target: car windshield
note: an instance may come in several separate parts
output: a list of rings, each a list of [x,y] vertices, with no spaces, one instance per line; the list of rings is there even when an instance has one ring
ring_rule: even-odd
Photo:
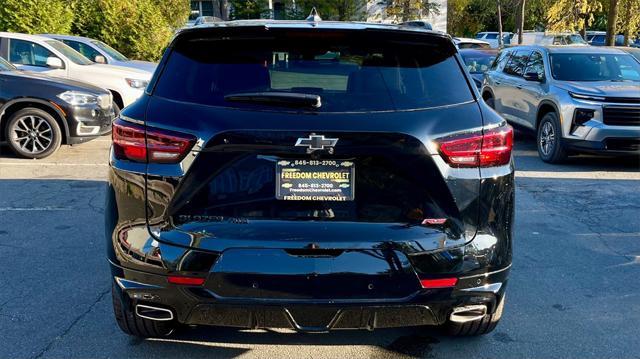
[[[567,81],[640,81],[640,63],[630,55],[626,54],[593,54],[577,53],[573,54],[565,53],[558,53],[550,55],[552,75],[556,80]]]
[[[57,40],[47,40],[46,43],[61,53],[67,58],[74,63],[80,65],[90,65],[94,63],[72,48],[65,44]]]
[[[473,100],[472,93],[465,80],[463,72],[455,57],[455,49],[443,39],[436,38],[432,43],[426,35],[412,42],[399,35],[389,35],[390,39],[345,32],[311,34],[302,32],[264,38],[240,37],[231,41],[197,38],[179,41],[173,49],[156,87],[156,95],[169,99],[215,106],[260,108],[281,106],[286,103],[309,104],[318,96],[320,105],[313,110],[319,112],[383,111],[416,109],[455,104]],[[312,95],[304,100],[304,95]]]
[[[91,43],[106,53],[115,60],[118,61],[129,61],[129,59],[110,46],[100,41],[93,40]]]
[[[490,67],[492,63],[495,58],[495,54],[486,53],[488,54],[478,53],[467,53],[461,52],[461,55],[469,72],[472,73],[483,73],[487,71]]]
[[[0,56],[0,71],[9,71],[16,70],[16,67],[15,67],[11,64],[2,58]]]

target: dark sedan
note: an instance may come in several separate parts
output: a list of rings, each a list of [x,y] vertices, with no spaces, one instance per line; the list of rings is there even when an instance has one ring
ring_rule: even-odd
[[[461,49],[459,52],[462,57],[466,67],[472,77],[477,88],[480,89],[482,85],[484,73],[489,69],[494,60],[497,55],[498,50],[486,49]]]
[[[63,144],[75,144],[85,142],[110,131],[112,121],[115,116],[111,94],[106,90],[83,83],[34,73],[20,71],[0,57],[0,141],[6,142],[17,155],[28,158],[43,158],[52,154]]]

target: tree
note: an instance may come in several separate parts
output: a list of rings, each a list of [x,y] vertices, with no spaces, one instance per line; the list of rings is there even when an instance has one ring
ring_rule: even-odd
[[[433,14],[438,16],[440,13],[439,4],[426,0],[389,0],[386,10],[387,15],[395,18],[402,22],[419,19],[426,17]]]
[[[175,30],[184,26],[188,18],[191,9],[189,0],[154,0],[155,6],[158,7],[163,16],[170,27]]]
[[[230,12],[230,17],[232,20],[245,19],[256,19],[266,17],[269,13],[268,0],[230,0],[229,3],[231,11]]]
[[[526,0],[520,0],[520,1],[518,5],[518,13],[516,23],[517,23],[518,43],[518,44],[522,44],[523,42],[524,24],[525,18],[525,14]]]
[[[229,0],[212,0],[213,4],[214,16],[221,18],[223,20],[229,20]]]
[[[77,16],[74,21],[74,30],[76,34],[101,40],[117,49],[127,56],[135,59],[156,60],[162,55],[162,51],[166,47],[172,36],[172,30],[161,10],[157,5],[156,0],[74,0],[73,8],[77,11]]]
[[[73,13],[67,5],[67,2],[62,0],[1,0],[0,11],[0,31],[5,31],[35,34],[40,33],[68,33],[71,28],[73,20]]]
[[[311,10],[315,7],[320,17],[324,20],[347,21],[352,21],[365,20],[366,0],[295,0],[295,7],[292,0],[286,3],[288,9],[287,18],[294,19],[304,19],[310,14]]]
[[[499,31],[498,38],[498,47],[501,48],[503,47],[503,34],[502,15],[501,4],[501,0],[497,0],[497,6],[498,26],[498,33]]]
[[[620,0],[619,6],[621,10],[619,16],[618,14],[617,30],[624,34],[624,41],[625,47],[629,45],[631,35],[640,32],[640,1],[636,0]]]
[[[548,29],[552,31],[582,31],[583,37],[587,27],[593,23],[596,14],[602,10],[602,5],[599,1],[589,0],[558,0],[552,4],[547,13],[547,18],[549,22]]]
[[[618,14],[618,0],[610,0],[609,4],[609,8],[607,25],[606,46],[614,46],[615,44],[616,29]]]

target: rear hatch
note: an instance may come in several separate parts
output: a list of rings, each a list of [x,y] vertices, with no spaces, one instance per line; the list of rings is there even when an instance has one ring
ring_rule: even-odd
[[[165,58],[149,103],[146,118],[147,131],[160,128],[194,136],[195,146],[180,164],[149,164],[147,180],[148,223],[158,239],[186,246],[226,253],[226,257],[243,258],[237,249],[260,250],[277,264],[278,256],[268,256],[274,248],[293,258],[321,257],[329,261],[300,259],[300,265],[310,271],[332,273],[345,270],[344,259],[353,258],[353,251],[371,257],[370,250],[389,250],[398,255],[397,263],[381,254],[382,268],[370,263],[366,272],[404,271],[407,254],[458,246],[473,238],[477,222],[479,177],[478,168],[452,168],[431,147],[434,139],[482,128],[481,113],[449,38],[425,32],[363,28],[345,29],[303,24],[297,27],[260,26],[203,29],[179,34]],[[276,264],[260,271],[286,275]],[[225,267],[224,254],[216,270]],[[250,291],[250,282],[241,287]],[[401,290],[394,297],[407,293]]]

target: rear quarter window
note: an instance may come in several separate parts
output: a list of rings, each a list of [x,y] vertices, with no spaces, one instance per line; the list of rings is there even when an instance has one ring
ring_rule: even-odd
[[[175,43],[154,91],[154,95],[173,100],[207,105],[258,109],[265,108],[272,110],[273,106],[232,102],[225,100],[225,96],[250,92],[280,92],[319,95],[323,105],[315,111],[325,112],[380,111],[419,109],[473,101],[473,95],[455,55],[455,47],[445,40],[414,42],[400,34],[376,36],[354,32],[299,32],[288,29],[285,31],[273,31],[268,35],[225,37],[212,36],[178,39]]]

